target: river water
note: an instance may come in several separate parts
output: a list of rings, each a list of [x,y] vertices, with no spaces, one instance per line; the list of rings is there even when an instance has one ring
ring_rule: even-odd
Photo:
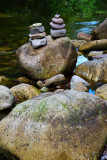
[[[0,13],[0,58],[0,76],[5,76],[10,78],[14,80],[16,78],[20,77],[22,74],[20,70],[17,66],[16,61],[16,50],[22,45],[27,42],[28,42],[29,29],[28,26],[34,23],[38,22],[42,22],[45,27],[47,35],[51,34],[50,33],[50,29],[49,22],[51,21],[52,15],[48,16],[44,14],[42,14],[39,16],[33,13],[33,16],[31,13],[30,15],[24,14],[8,14]],[[94,28],[106,18],[106,15],[98,15],[91,17],[84,17],[80,14],[76,14],[74,13],[68,16],[64,15],[62,18],[64,19],[66,26],[65,28],[67,29],[67,36],[71,39],[75,39],[77,38],[77,34],[80,32],[90,33],[93,28]]]

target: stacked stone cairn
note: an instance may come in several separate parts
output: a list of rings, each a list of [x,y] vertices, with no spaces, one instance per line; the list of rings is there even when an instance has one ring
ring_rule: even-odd
[[[45,29],[43,25],[42,27],[42,23],[36,23],[34,24],[30,26],[29,25],[30,31],[29,37],[30,39],[29,40],[32,44],[33,48],[36,48],[34,49],[41,47],[41,46],[45,46],[47,42]]]
[[[52,22],[50,22],[51,30],[50,30],[52,38],[64,37],[66,34],[66,29],[63,28],[65,27],[64,20],[62,18],[61,19],[59,14],[56,14],[54,18],[52,18]]]

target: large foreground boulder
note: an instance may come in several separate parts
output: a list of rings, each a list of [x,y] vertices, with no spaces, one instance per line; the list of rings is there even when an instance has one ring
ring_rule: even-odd
[[[78,160],[89,160],[87,159],[93,160],[99,158],[103,150],[106,143],[107,137],[106,132],[107,134],[107,103],[102,99],[89,93],[73,91],[63,91],[63,93],[50,93],[42,94],[32,99],[22,103],[16,106],[10,114],[4,119],[0,123],[0,147],[7,157],[12,160]]]
[[[85,52],[94,51],[101,50],[99,51],[106,50],[107,50],[107,39],[103,39],[101,40],[96,40],[88,42],[80,46],[78,50],[81,52]]]
[[[66,37],[58,38],[56,40],[51,38],[51,36],[47,36],[47,45],[43,47],[38,49],[34,49],[31,45],[32,44],[28,43],[20,47],[17,51],[17,58],[19,66],[21,67],[23,72],[34,79],[47,79],[53,77],[53,76],[61,73],[66,74],[72,73],[74,69],[76,64],[77,57],[77,53],[76,49],[73,44],[72,44],[70,39]]]
[[[93,30],[92,29],[91,36],[92,34],[92,39],[107,39],[107,18],[106,18],[103,23],[102,23],[97,27]]]
[[[107,59],[105,58],[101,59],[92,61],[88,61],[83,63],[76,67],[75,72],[75,74],[83,78],[84,79],[85,79],[91,82],[107,82]]]

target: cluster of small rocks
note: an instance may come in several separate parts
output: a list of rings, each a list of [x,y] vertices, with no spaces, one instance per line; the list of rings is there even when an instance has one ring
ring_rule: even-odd
[[[30,39],[29,40],[32,44],[33,48],[38,48],[42,46],[45,46],[47,42],[45,29],[43,25],[42,27],[42,23],[36,23],[34,24],[30,26],[29,25],[30,30],[30,34],[29,35]]]
[[[59,14],[56,14],[54,18],[52,18],[52,22],[50,22],[51,30],[50,30],[52,38],[56,38],[65,36],[66,32],[66,29],[63,28],[65,27],[64,20],[62,18],[61,19]]]

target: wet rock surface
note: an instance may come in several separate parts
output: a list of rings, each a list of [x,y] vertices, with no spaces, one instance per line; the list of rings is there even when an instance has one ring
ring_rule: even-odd
[[[42,94],[32,99],[22,103],[16,106],[10,114],[4,119],[0,123],[0,146],[5,154],[5,156],[12,159],[29,160],[39,159],[50,160],[55,160],[63,158],[67,160],[93,159],[97,158],[98,159],[101,153],[104,146],[106,140],[107,122],[105,121],[107,117],[106,102],[98,97],[88,93],[83,92],[69,91],[63,91],[63,93],[48,93]]]
[[[88,42],[79,47],[78,51],[79,50],[81,52],[95,51],[97,50],[101,51],[99,50],[103,51],[101,50],[106,50],[107,48],[107,39],[103,39],[99,40],[96,40]]]

